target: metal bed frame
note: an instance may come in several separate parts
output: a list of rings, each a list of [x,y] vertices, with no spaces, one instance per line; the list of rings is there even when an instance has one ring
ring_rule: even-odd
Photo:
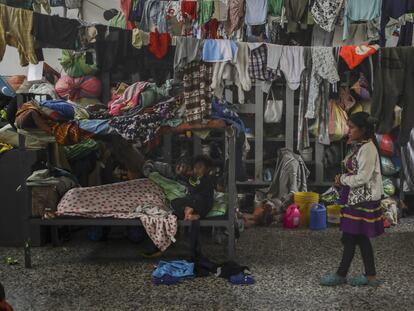
[[[138,219],[91,218],[68,218],[62,217],[51,219],[31,218],[31,196],[25,180],[28,176],[22,176],[22,193],[26,194],[26,228],[25,232],[26,240],[24,244],[25,258],[25,268],[32,268],[30,234],[30,228],[33,226],[43,226],[50,227],[52,244],[56,246],[60,244],[58,234],[58,227],[63,226],[137,226],[141,225]],[[235,130],[232,126],[219,129],[224,131],[226,138],[226,148],[229,154],[228,169],[228,206],[227,219],[204,219],[199,221],[200,227],[222,227],[228,229],[228,256],[231,260],[235,255],[235,212],[237,201],[236,178],[235,155],[236,145]],[[19,134],[19,150],[25,149],[25,136]],[[192,226],[193,222],[180,220],[177,224],[181,227],[188,227]],[[195,145],[194,149],[195,153],[199,153],[200,149],[200,141],[195,138]],[[164,147],[164,153],[171,145],[170,137],[165,140]],[[18,104],[22,104],[30,94],[25,94],[26,96],[18,96]],[[51,161],[52,142],[48,144],[48,161]],[[24,165],[25,158],[21,156],[20,163]],[[194,129],[189,131],[205,130],[209,130],[204,128],[202,129]],[[170,151],[167,155],[171,157]]]

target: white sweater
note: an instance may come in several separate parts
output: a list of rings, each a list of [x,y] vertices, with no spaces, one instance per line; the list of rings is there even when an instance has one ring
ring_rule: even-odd
[[[358,152],[357,157],[358,167],[358,171],[356,175],[347,176],[343,175],[341,177],[341,182],[343,185],[351,187],[351,190],[359,187],[366,186],[366,188],[371,190],[372,198],[373,202],[374,201],[380,200],[384,192],[382,178],[381,173],[380,160],[377,149],[373,142],[371,141],[362,146]]]

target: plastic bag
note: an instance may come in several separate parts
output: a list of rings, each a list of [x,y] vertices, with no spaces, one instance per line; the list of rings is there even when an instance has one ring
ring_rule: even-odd
[[[266,107],[264,115],[264,121],[267,123],[279,123],[281,120],[283,112],[283,101],[281,100],[276,100],[274,99],[274,95],[272,90],[270,90],[268,96],[266,103]],[[272,99],[269,98],[272,97]]]
[[[60,59],[60,63],[67,74],[68,75],[73,78],[76,78],[87,75],[93,75],[97,72],[97,68],[96,64],[86,64],[86,52],[78,53],[66,50],[62,50],[62,55]]]
[[[347,122],[348,118],[347,113],[332,99],[329,103],[329,122],[328,126],[329,136],[331,141],[338,141],[348,134],[348,126]]]

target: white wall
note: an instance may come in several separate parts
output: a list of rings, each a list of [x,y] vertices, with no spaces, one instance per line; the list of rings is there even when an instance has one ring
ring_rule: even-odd
[[[119,9],[119,0],[84,0],[83,9],[83,20],[94,23],[107,24],[103,17],[103,13],[105,9],[115,8]],[[0,63],[0,75],[10,76],[20,74],[27,75],[27,67],[21,67],[18,53],[16,48],[7,46],[5,54],[2,61]],[[45,61],[59,72],[63,71],[59,63],[59,58],[61,54],[61,50],[57,49],[43,49],[44,57]],[[78,10],[68,10],[67,15],[68,18],[77,18]],[[52,8],[52,14],[63,16],[63,8]]]

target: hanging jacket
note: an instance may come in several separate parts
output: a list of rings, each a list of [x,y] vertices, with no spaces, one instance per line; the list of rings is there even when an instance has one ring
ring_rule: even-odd
[[[284,148],[279,150],[273,179],[267,193],[268,197],[271,199],[281,198],[290,193],[295,192],[307,192],[307,179],[310,173],[300,155],[294,154],[291,150]]]

